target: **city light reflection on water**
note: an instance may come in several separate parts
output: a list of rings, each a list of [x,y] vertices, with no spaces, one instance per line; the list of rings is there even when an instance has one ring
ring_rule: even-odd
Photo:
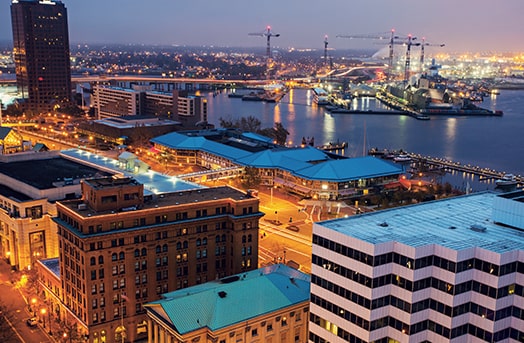
[[[273,127],[277,117],[290,134],[287,140],[299,145],[303,137],[314,137],[315,146],[343,140],[349,143],[345,152],[346,156],[361,156],[363,151],[375,146],[380,149],[403,150],[423,155],[440,157],[459,162],[524,175],[524,165],[518,156],[524,156],[524,144],[518,144],[519,138],[524,130],[524,90],[502,91],[496,98],[488,97],[479,106],[493,110],[504,110],[504,117],[464,117],[432,116],[430,121],[421,121],[403,115],[347,114],[331,114],[323,107],[312,103],[312,91],[308,89],[294,89],[282,99],[280,103],[250,102],[235,98],[228,98],[225,92],[215,97],[209,96],[209,121],[218,126],[220,117],[240,118],[252,115],[260,119],[263,127]],[[360,110],[384,109],[383,105],[373,98],[353,99]]]

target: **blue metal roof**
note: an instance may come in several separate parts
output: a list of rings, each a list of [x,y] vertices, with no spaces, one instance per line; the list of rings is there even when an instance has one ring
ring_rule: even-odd
[[[269,147],[261,151],[253,152],[234,147],[211,140],[206,139],[204,135],[194,136],[176,132],[153,138],[152,142],[174,149],[197,150],[204,151],[214,155],[226,158],[239,165],[261,168],[286,170],[299,177],[311,180],[320,180],[334,182],[340,182],[368,178],[401,174],[403,170],[392,163],[371,156],[351,159],[346,158],[334,159],[323,151],[310,146],[289,148],[283,147]],[[254,140],[260,135],[253,134],[248,135],[242,134]]]
[[[402,173],[402,169],[398,167],[394,164],[378,158],[370,156],[365,157],[326,161],[326,162],[313,165],[295,172],[296,175],[306,179],[315,180],[322,180],[334,182],[339,181],[346,181],[371,178],[392,175],[398,175]]]
[[[56,258],[42,259],[38,261],[42,264],[42,265],[54,274],[59,278],[60,278],[60,268],[59,259],[58,257]]]
[[[206,326],[213,331],[272,312],[308,301],[310,290],[310,277],[302,272],[282,264],[278,264],[195,286],[164,294],[163,299],[145,304],[147,310],[159,313],[171,326],[181,334],[185,334]]]

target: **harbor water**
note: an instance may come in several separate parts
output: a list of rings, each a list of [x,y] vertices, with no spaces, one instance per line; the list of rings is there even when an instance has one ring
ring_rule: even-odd
[[[208,100],[208,117],[210,122],[218,127],[220,119],[234,120],[242,117],[253,116],[260,120],[263,128],[272,127],[275,122],[281,122],[289,132],[288,146],[300,145],[302,138],[314,138],[315,145],[347,141],[348,147],[341,153],[350,157],[362,156],[372,147],[393,150],[401,150],[426,156],[439,157],[458,162],[518,175],[524,175],[524,140],[522,136],[524,129],[524,90],[501,90],[499,95],[488,97],[478,106],[489,109],[503,111],[504,116],[466,116],[432,115],[430,120],[422,121],[408,116],[395,114],[331,114],[324,107],[314,104],[312,91],[307,89],[292,89],[279,103],[250,102],[228,97],[228,92],[207,94]],[[472,175],[449,175],[442,177],[444,182],[448,181],[460,188],[469,186],[476,191],[494,188],[494,180],[481,182]],[[353,100],[352,108],[365,111],[385,108],[375,98],[360,98]]]

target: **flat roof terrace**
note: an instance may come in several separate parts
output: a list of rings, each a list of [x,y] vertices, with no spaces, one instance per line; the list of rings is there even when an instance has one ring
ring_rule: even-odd
[[[105,176],[112,174],[60,157],[48,159],[22,161],[16,162],[0,163],[0,173],[4,174],[12,178],[41,190],[55,188],[53,182],[62,181],[66,178],[76,179]]]
[[[524,250],[524,231],[519,229],[497,224],[492,219],[493,204],[498,194],[491,192],[482,192],[473,194],[386,210],[322,222],[316,225],[324,227],[372,244],[379,244],[389,242],[396,242],[413,247],[418,247],[435,244],[458,251],[477,247],[497,253],[502,253],[517,250]]]
[[[196,189],[170,193],[166,193],[153,197],[152,200],[147,201],[139,208],[126,208],[120,212],[141,211],[147,211],[153,209],[181,205],[186,205],[210,201],[215,201],[223,199],[231,199],[235,201],[239,201],[247,199],[257,199],[253,197],[233,188],[226,186],[220,187]],[[115,211],[95,211],[87,207],[80,206],[84,202],[80,199],[66,201],[60,201],[61,204],[80,216],[87,217],[93,217],[99,215],[111,214]]]

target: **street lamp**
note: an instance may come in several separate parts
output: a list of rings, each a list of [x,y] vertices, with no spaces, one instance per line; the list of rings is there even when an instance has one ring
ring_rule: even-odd
[[[36,315],[35,308],[35,307],[37,300],[36,298],[32,298],[31,300],[32,308],[31,306],[31,311],[32,311],[34,315]]]
[[[42,316],[44,330],[46,328],[45,315],[47,311],[45,308],[42,308],[40,311],[40,312]]]

